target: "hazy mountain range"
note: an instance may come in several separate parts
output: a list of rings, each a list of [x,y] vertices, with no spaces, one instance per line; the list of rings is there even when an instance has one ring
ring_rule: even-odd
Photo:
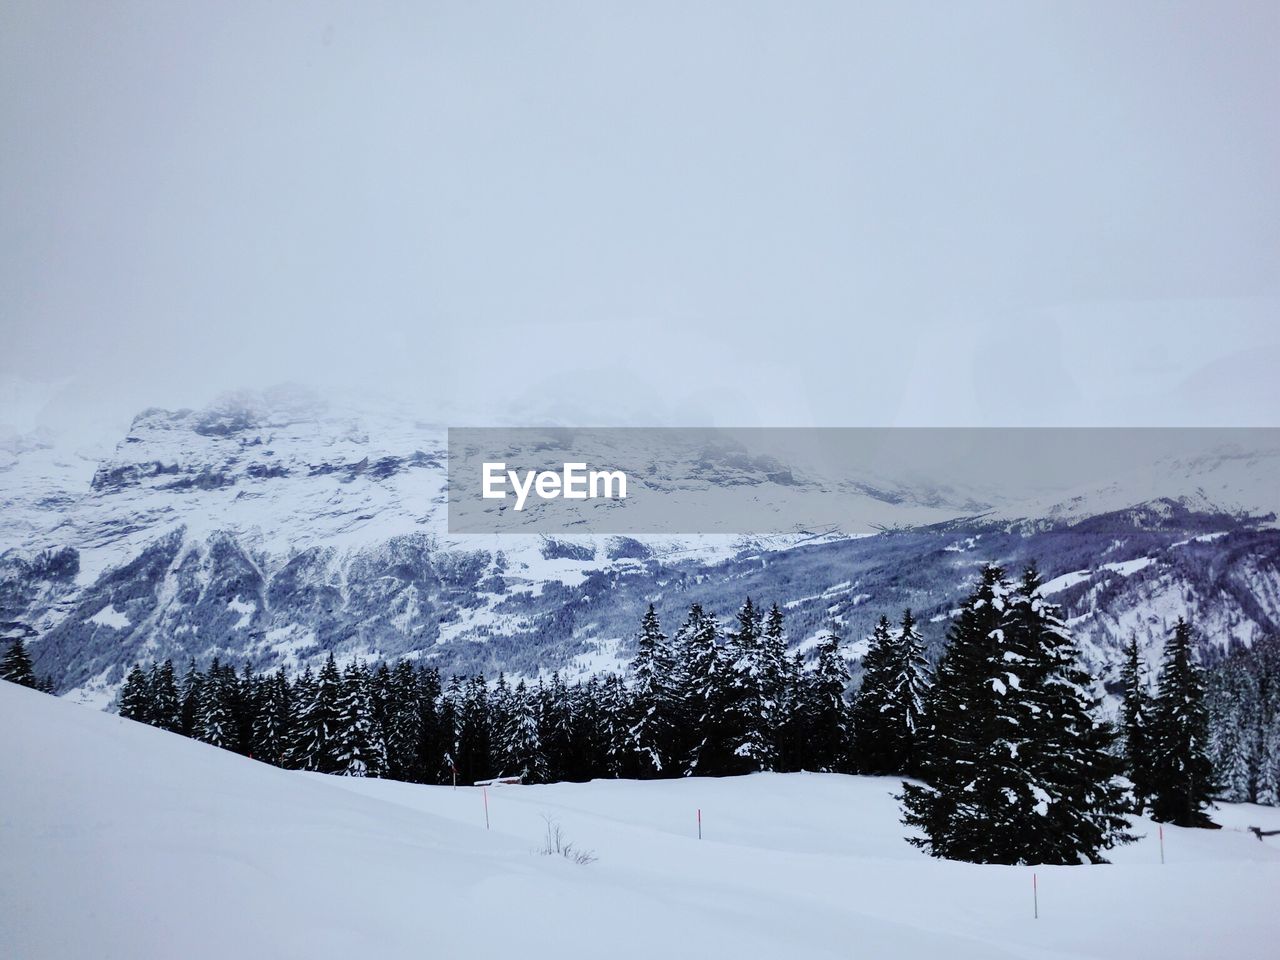
[[[1280,631],[1280,493],[1277,450],[1234,447],[1173,460],[1076,489],[1043,492],[959,483],[949,477],[828,475],[725,451],[690,484],[681,462],[662,468],[694,499],[715,484],[733,484],[765,502],[807,491],[855,498],[875,525],[859,534],[819,527],[773,536],[448,536],[445,522],[447,467],[444,424],[393,407],[340,404],[296,388],[232,397],[203,410],[144,410],[123,436],[85,447],[41,431],[12,431],[0,444],[0,617],[10,634],[29,636],[36,665],[64,693],[97,703],[109,700],[124,670],[135,661],[225,658],[296,670],[333,650],[345,655],[424,658],[448,670],[587,672],[624,662],[643,606],[655,602],[670,633],[693,600],[728,619],[746,595],[784,606],[791,644],[803,650],[828,628],[858,642],[878,616],[912,606],[934,648],[943,640],[946,619],[984,561],[1038,562],[1053,599],[1064,606],[1096,670],[1110,677],[1119,641],[1136,632],[1154,661],[1168,625],[1180,614],[1194,618],[1207,645],[1220,647]]]

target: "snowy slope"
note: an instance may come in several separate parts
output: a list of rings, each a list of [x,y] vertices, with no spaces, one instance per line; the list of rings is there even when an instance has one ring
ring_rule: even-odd
[[[938,862],[911,848],[901,837],[890,780],[824,775],[760,775],[744,778],[494,788],[488,794],[492,829],[486,831],[481,791],[338,779],[283,771],[137,724],[0,682],[0,728],[14,732],[0,758],[5,801],[0,823],[0,954],[32,960],[49,958],[402,957],[680,957],[1073,958],[1126,956],[1266,958],[1280,931],[1273,900],[1280,883],[1280,845],[1243,833],[1244,826],[1280,827],[1277,810],[1229,806],[1218,813],[1228,828],[1217,832],[1165,828],[1168,865],[1160,866],[1154,830],[1103,867],[1038,868],[1041,919],[1032,919],[1031,869]],[[545,815],[556,818],[569,838],[599,857],[586,866],[537,855]],[[703,811],[705,840],[695,839],[697,808]]]

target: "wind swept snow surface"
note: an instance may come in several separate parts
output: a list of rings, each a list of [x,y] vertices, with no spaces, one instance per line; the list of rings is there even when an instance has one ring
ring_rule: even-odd
[[[728,779],[490,787],[487,831],[481,790],[340,779],[282,771],[158,730],[0,682],[0,728],[10,732],[0,757],[0,955],[14,958],[443,957],[742,957],[995,958],[1272,956],[1280,928],[1273,901],[1280,886],[1280,844],[1255,839],[1245,827],[1280,828],[1280,810],[1241,806],[1220,809],[1221,832],[1165,828],[1166,865],[1161,866],[1154,825],[1141,822],[1144,840],[1116,852],[1114,866],[1038,867],[1040,920],[1032,919],[1031,869],[933,861],[903,841],[892,780],[825,775],[763,775]],[[599,858],[586,866],[539,854],[548,815],[558,821],[566,838]],[[702,808],[704,840],[697,840],[697,809]]]

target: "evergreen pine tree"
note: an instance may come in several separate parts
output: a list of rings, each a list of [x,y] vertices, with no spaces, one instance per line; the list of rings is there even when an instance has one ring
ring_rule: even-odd
[[[353,660],[347,667],[342,677],[341,691],[336,707],[335,772],[349,777],[380,777],[385,769],[386,756],[383,732],[375,717],[370,677],[363,663]]]
[[[924,752],[919,768],[927,784],[904,783],[904,824],[920,829],[924,836],[911,838],[911,842],[938,857],[983,862],[987,860],[981,847],[985,830],[983,798],[976,797],[976,782],[996,740],[1000,717],[991,682],[991,665],[999,659],[1001,630],[1009,585],[998,565],[985,566],[978,587],[964,602],[950,626],[948,646],[939,663],[929,703]]]
[[[252,733],[251,753],[255,758],[277,766],[283,766],[287,763],[290,740],[290,732],[293,726],[292,691],[284,672],[280,671],[264,681],[261,698]]]
[[[893,694],[893,679],[896,673],[896,652],[889,619],[882,614],[869,639],[867,652],[862,661],[863,672],[861,686],[853,708],[853,724],[857,765],[861,772],[878,775],[901,772],[900,759],[895,750],[895,723]]]
[[[390,718],[395,709],[398,694],[394,687],[391,669],[385,661],[379,661],[373,668],[366,667],[367,685],[374,721],[383,732],[385,740],[390,724]]]
[[[723,757],[722,774],[731,775],[774,769],[775,747],[771,725],[773,705],[769,699],[770,666],[759,612],[749,596],[738,613],[736,630],[730,633],[726,647],[726,669],[722,670],[720,695],[727,731],[728,754]]]
[[[249,663],[245,661],[238,679],[229,671],[229,689],[231,693],[231,703],[235,721],[235,742],[230,748],[244,755],[248,755],[252,752],[253,732],[263,693],[263,679],[254,673]]]
[[[446,718],[442,711],[442,688],[438,669],[428,668],[420,671],[418,704],[420,719],[419,725],[420,735],[415,766],[417,783],[444,783],[449,781],[444,756],[453,750],[453,735],[452,718]]]
[[[654,607],[651,603],[643,618],[637,644],[637,651],[631,667],[632,681],[628,730],[629,758],[625,765],[632,775],[645,779],[662,776],[672,761],[671,753],[674,739],[673,709],[675,698],[670,686],[673,669],[673,658],[666,637],[662,632]]]
[[[927,785],[904,784],[904,823],[920,829],[924,836],[911,838],[911,842],[940,857],[966,859],[969,851],[963,830],[957,827],[970,817],[969,787],[976,775],[976,765],[990,743],[989,727],[993,711],[988,666],[994,658],[1008,585],[999,566],[987,565],[973,594],[965,600],[950,626],[947,647],[939,663],[928,704],[923,753],[919,769]]]
[[[719,627],[714,618],[704,614],[700,625],[691,639],[689,672],[693,689],[689,700],[697,737],[688,762],[688,774],[702,776],[721,776],[748,771],[736,751],[742,740],[742,714],[747,708],[741,701],[741,688],[737,680],[736,647],[719,642]]]
[[[204,681],[204,675],[197,669],[194,659],[190,659],[183,678],[179,694],[181,703],[181,720],[179,732],[188,737],[195,737],[199,710],[201,688]]]
[[[623,776],[626,762],[633,756],[630,750],[629,719],[631,713],[629,693],[621,678],[617,674],[609,673],[603,683],[601,705],[601,758],[604,775],[611,777]]]
[[[940,857],[990,863],[1071,863],[1101,860],[1102,851],[1126,839],[1117,766],[1110,751],[1115,734],[1095,717],[1099,702],[1090,693],[1092,681],[1079,665],[1079,652],[1054,607],[1044,600],[1035,568],[1027,571],[1017,592],[1012,590],[999,569],[990,566],[952,624],[948,648],[940,663],[929,707],[927,736],[921,766],[928,785],[904,784],[905,822],[924,833],[911,841]]]
[[[422,744],[424,712],[420,701],[420,677],[408,660],[401,660],[392,671],[384,672],[380,667],[375,685],[383,690],[382,724],[386,735],[386,774],[389,778],[413,782],[424,782],[419,767],[419,754]]]
[[[459,741],[461,730],[461,717],[464,698],[464,692],[461,676],[452,675],[444,686],[441,696],[439,713],[442,743],[444,748],[441,760],[440,783],[456,783],[458,776]]]
[[[483,677],[477,675],[468,680],[462,690],[462,698],[458,708],[456,761],[459,782],[467,784],[491,777],[497,772],[493,769],[489,696]]]
[[[864,663],[863,683],[855,706],[856,757],[861,771],[876,774],[912,774],[916,772],[917,741],[920,737],[929,682],[923,642],[911,612],[908,608],[903,614],[898,632],[894,634],[887,618],[882,616],[873,633]]]
[[[341,772],[338,758],[339,740],[339,705],[343,691],[343,681],[331,652],[314,680],[304,674],[304,682],[300,682],[298,690],[297,725],[293,734],[290,755],[290,765],[298,769],[327,773]]]
[[[182,725],[182,709],[172,660],[166,659],[161,665],[153,665],[149,680],[152,699],[152,714],[150,722],[156,726],[172,732],[180,732]]]
[[[928,662],[925,657],[923,639],[916,627],[916,622],[909,608],[904,610],[895,647],[896,672],[892,678],[891,695],[897,721],[896,740],[894,748],[902,772],[912,776],[917,772],[918,743],[923,726],[930,681]]]
[[[599,676],[593,676],[570,689],[570,706],[567,712],[567,735],[559,763],[561,778],[567,781],[580,782],[608,775],[602,712],[602,686]],[[552,721],[552,736],[554,736],[554,721]]]
[[[1153,734],[1154,746],[1150,785],[1152,792],[1151,808],[1153,819],[1188,827],[1215,827],[1205,811],[1217,786],[1208,754],[1208,718],[1204,703],[1204,687],[1201,672],[1193,660],[1191,627],[1180,617],[1172,635],[1166,643],[1153,712]]]
[[[813,752],[810,740],[810,725],[815,712],[811,700],[811,677],[806,669],[803,652],[796,651],[793,655],[784,659],[782,706],[775,734],[778,755],[777,766],[778,771],[791,772],[816,768],[810,756]]]
[[[237,681],[233,668],[223,665],[215,657],[200,688],[194,736],[203,742],[225,749],[236,749],[238,739],[237,720],[234,701]]]
[[[590,778],[581,776],[575,769],[574,744],[575,735],[574,726],[582,719],[577,715],[579,698],[570,692],[559,672],[555,671],[546,685],[539,684],[536,706],[539,739],[545,766],[542,776],[549,782]]]
[[[127,676],[121,690],[119,697],[119,716],[145,723],[150,723],[153,714],[152,691],[148,676],[136,663]]]
[[[840,649],[840,638],[832,632],[819,642],[816,668],[807,685],[809,692],[806,708],[807,716],[804,726],[808,733],[807,769],[829,772],[848,772],[851,767],[852,735],[852,712],[845,697],[850,678],[847,662]]]
[[[31,661],[22,637],[15,637],[0,662],[0,678],[20,685],[39,690],[40,685],[34,673]]]
[[[762,728],[761,737],[767,746],[768,764],[767,769],[782,769],[781,735],[787,727],[792,663],[788,659],[783,613],[775,602],[766,616],[759,649],[759,710]]]
[[[542,750],[537,712],[538,697],[529,691],[524,680],[520,680],[511,693],[505,720],[506,726],[500,738],[501,752],[498,760],[500,772],[507,775],[522,775],[525,783],[540,783],[546,780],[546,760]]]
[[[1150,770],[1153,746],[1150,740],[1152,702],[1143,662],[1135,635],[1131,635],[1130,640],[1125,649],[1125,658],[1121,673],[1123,692],[1121,719],[1126,773],[1132,784],[1136,810],[1141,813],[1150,795]]]
[[[488,695],[488,720],[491,732],[491,748],[496,760],[500,760],[504,753],[503,737],[507,729],[510,715],[514,706],[512,685],[507,681],[504,671],[500,671],[493,688]]]
[[[1038,573],[1033,565],[1025,572],[1017,592],[1011,595],[1006,617],[1004,662],[1010,668],[1005,678],[1010,688],[1018,687],[1018,759],[1030,775],[1030,791],[1037,803],[1016,813],[1023,825],[1014,829],[1006,849],[1016,855],[1016,862],[1072,864],[1084,861],[1103,862],[1102,851],[1129,840],[1123,789],[1118,778],[1124,767],[1114,748],[1117,735],[1113,727],[1099,719],[1101,699],[1093,693],[1094,679],[1081,667],[1080,651],[1056,608],[1043,597]]]
[[[704,697],[707,691],[705,679],[718,669],[718,629],[714,619],[706,614],[699,603],[691,606],[685,621],[678,630],[673,641],[673,666],[672,685],[676,714],[672,751],[674,772],[688,774],[703,740],[701,722],[707,711]]]
[[[1061,799],[1049,793],[1044,770],[1050,748],[1048,729],[1056,720],[1046,715],[1044,702],[1045,682],[1052,668],[1042,625],[1025,598],[1006,586],[996,600],[1001,613],[986,649],[986,661],[975,665],[984,697],[984,726],[978,733],[978,751],[970,768],[970,779],[958,803],[947,841],[953,858],[976,862],[1013,864],[1061,861],[1040,852],[1051,840],[1047,826],[1051,803]]]

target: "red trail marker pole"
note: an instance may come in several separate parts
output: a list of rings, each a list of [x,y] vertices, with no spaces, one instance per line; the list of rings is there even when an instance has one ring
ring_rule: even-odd
[[[489,818],[489,813],[487,801],[487,787],[482,787],[482,792],[484,803],[484,807],[486,826],[487,831],[490,827]]]
[[[1037,875],[1033,871],[1033,918],[1038,920],[1038,892]]]
[[[1163,827],[1161,823],[1158,829],[1160,848],[1160,855],[1162,866],[1165,862],[1164,842],[1163,835]]]
[[[697,810],[697,822],[698,840],[702,839],[702,821],[701,810],[699,807]]]

